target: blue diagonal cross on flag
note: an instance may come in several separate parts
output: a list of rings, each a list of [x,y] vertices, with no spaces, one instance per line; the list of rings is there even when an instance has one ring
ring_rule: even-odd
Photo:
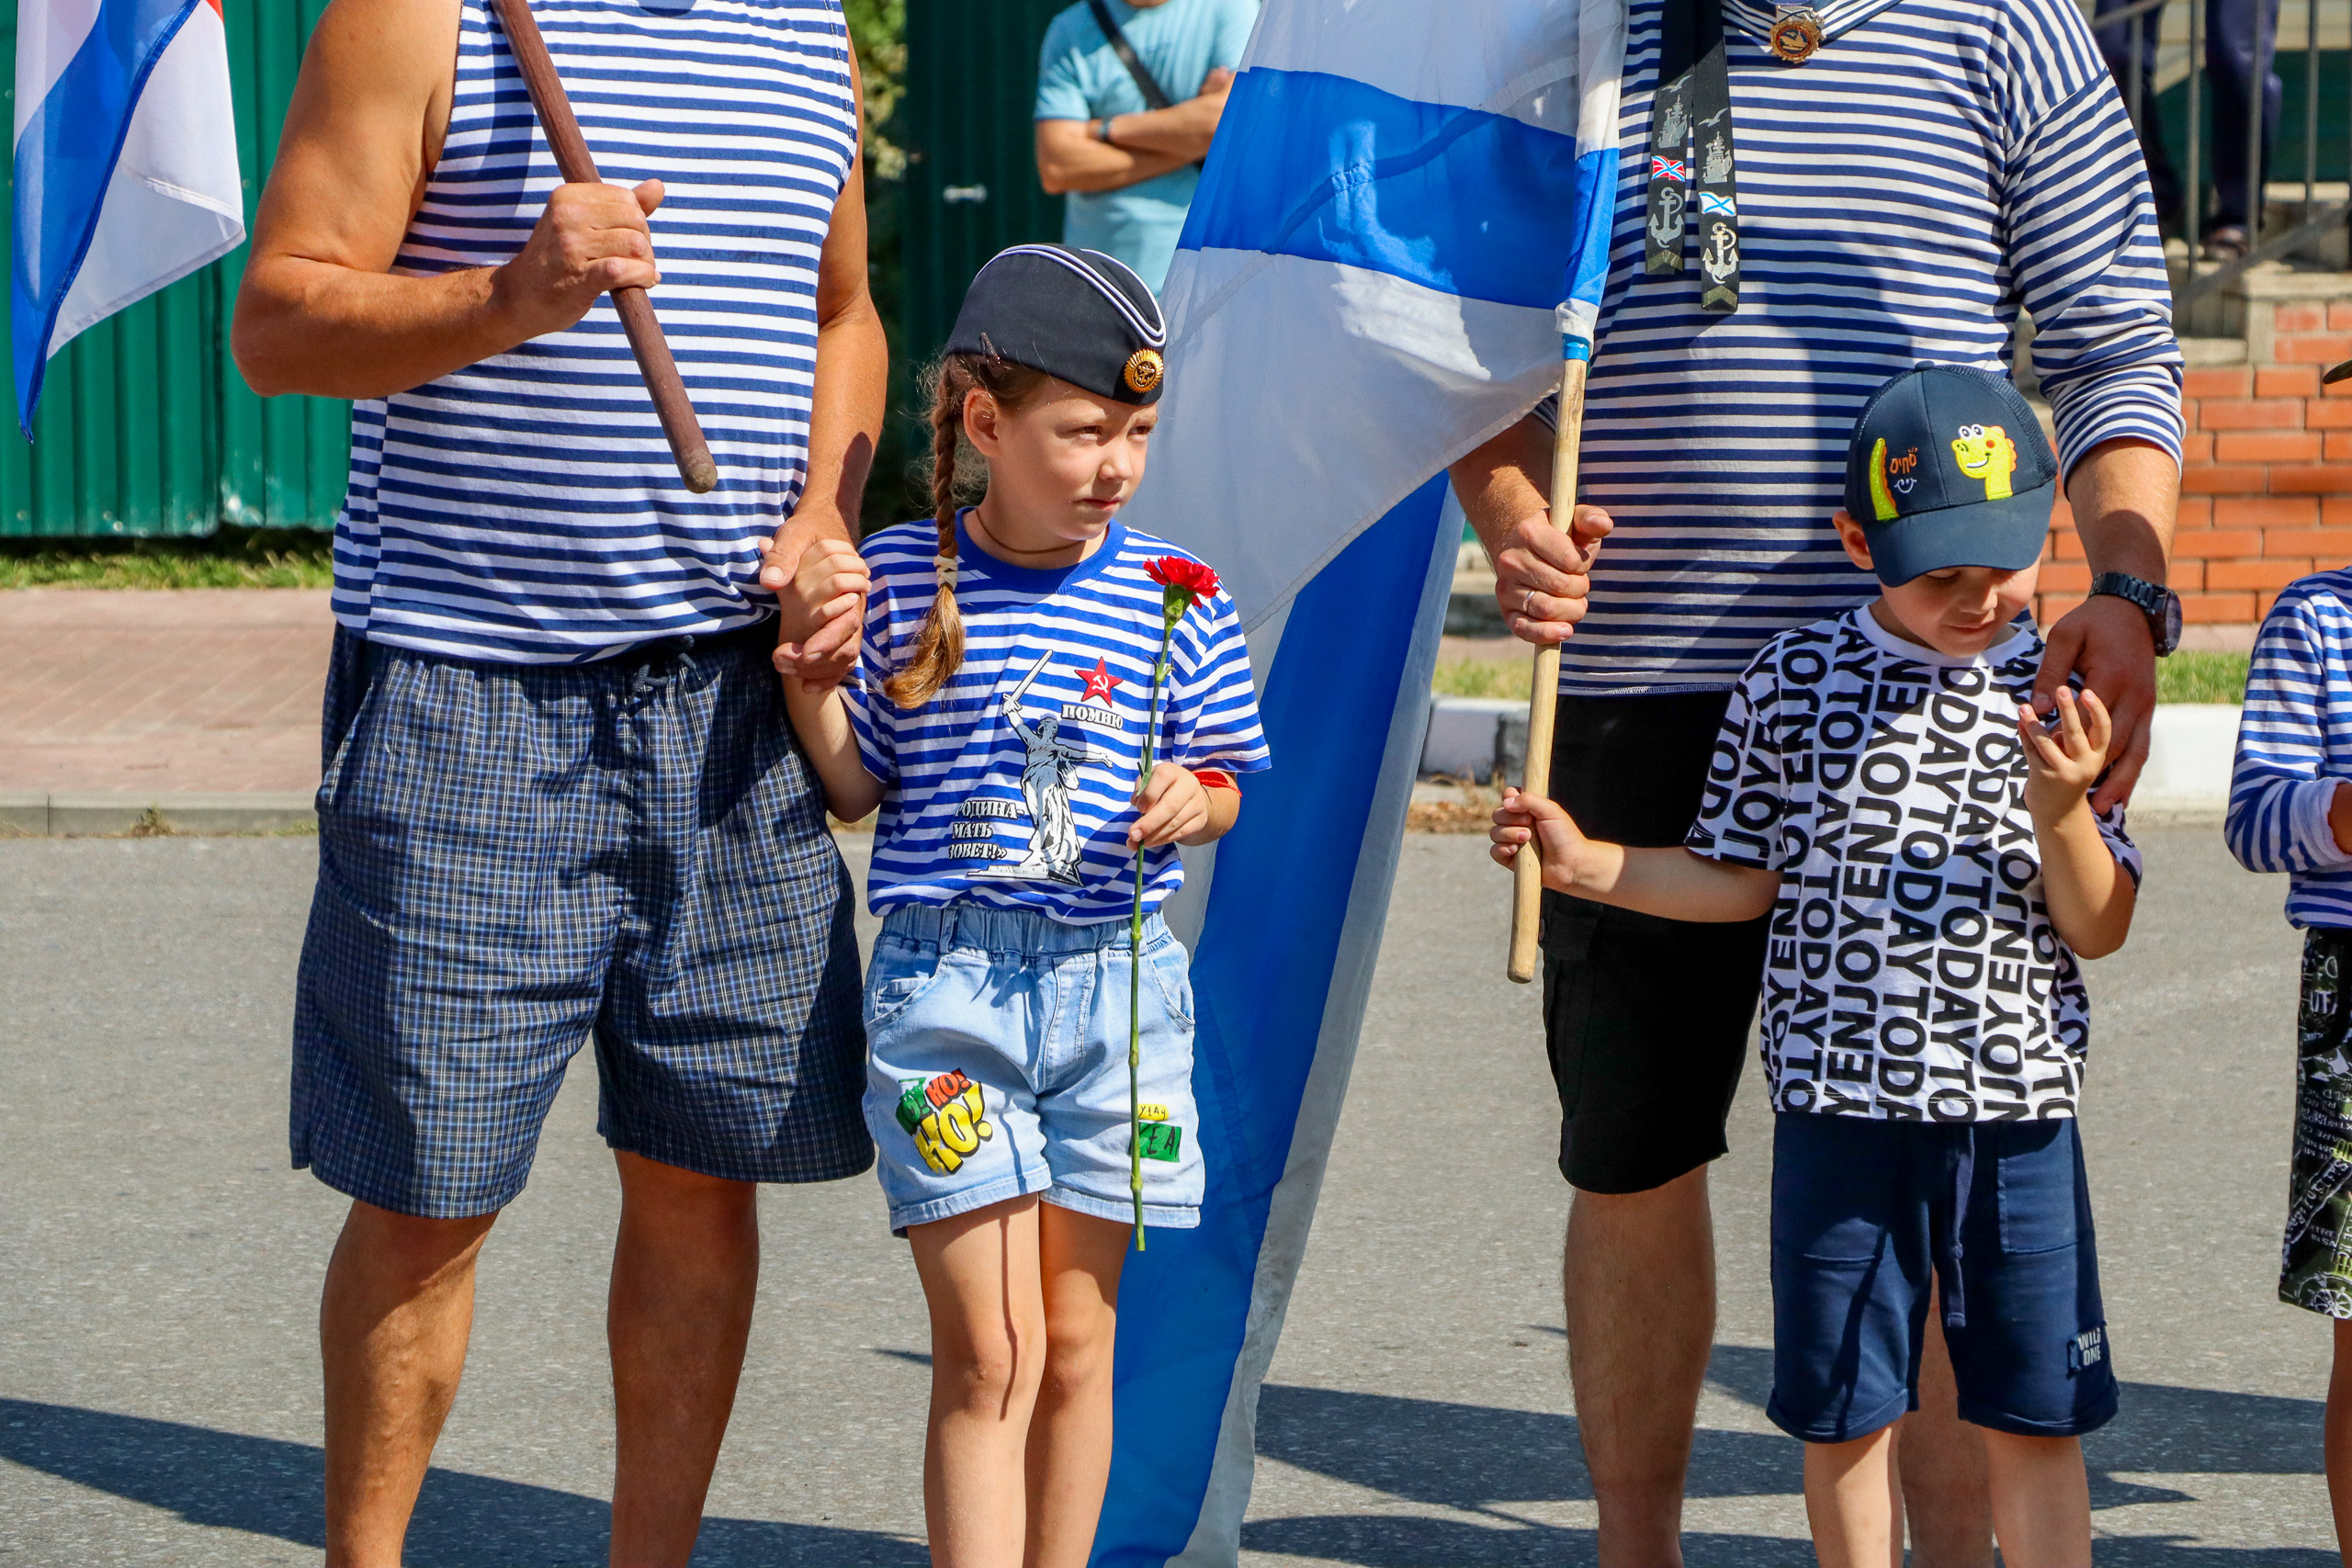
[[[11,335],[20,423],[29,440],[47,361],[78,333],[232,250],[244,240],[243,203],[231,100],[227,44],[219,0],[23,0],[17,17]]]
[[[1195,944],[1195,1077],[1209,1180],[1199,1229],[1167,1233],[1127,1261],[1120,1296],[1114,1470],[1092,1568],[1232,1564],[1251,1481],[1256,1401],[1302,1254],[1368,993],[1417,765],[1461,523],[1445,506],[1444,468],[1559,387],[1564,355],[1588,354],[1603,288],[1619,160],[1617,128],[1624,0],[1498,0],[1462,7],[1413,0],[1267,0],[1225,112],[1165,291],[1172,348],[1150,477],[1126,515],[1207,559],[1225,578],[1247,630],[1275,769],[1254,778],[1239,828],[1207,852],[1186,851],[1187,882],[1168,919]]]
[[[1651,162],[1651,176],[1676,182],[1687,183],[1689,178],[1689,162],[1653,154]]]
[[[1702,214],[1736,217],[1736,202],[1733,197],[1716,193],[1702,190],[1700,194],[1701,210]]]

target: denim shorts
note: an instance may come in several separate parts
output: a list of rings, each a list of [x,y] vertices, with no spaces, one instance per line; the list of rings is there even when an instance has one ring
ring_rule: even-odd
[[[1127,920],[1073,925],[1043,915],[957,903],[942,908],[899,906],[887,912],[864,992],[869,1057],[865,1109],[894,1233],[1032,1193],[1061,1208],[1117,1222],[1132,1218],[1129,1059],[1131,976],[1134,961]],[[1186,952],[1156,914],[1146,920],[1141,949],[1139,1102],[1146,1223],[1178,1229],[1198,1225],[1204,1177],[1192,1085],[1193,1000]]]
[[[1775,1380],[1766,1414],[1783,1430],[1807,1442],[1842,1442],[1871,1434],[1914,1409],[1932,1281],[1941,1282],[1944,1327],[1963,1420],[2002,1432],[2038,1437],[2079,1437],[2112,1418],[2118,1403],[2077,1123],[2072,1118],[1951,1125],[1783,1111],[1776,1116],[1770,1227]]]
[[[612,1147],[724,1179],[784,1182],[841,1179],[865,1169],[872,1156],[862,1119],[854,889],[825,823],[812,774],[786,724],[761,629],[712,639],[679,638],[599,662],[569,666],[496,664],[385,648],[337,632],[326,697],[318,878],[297,982],[290,1119],[291,1158],[339,1191],[400,1213],[454,1218],[497,1211],[525,1186],[542,1124],[575,1052],[593,1041],[601,1087],[599,1129]]]

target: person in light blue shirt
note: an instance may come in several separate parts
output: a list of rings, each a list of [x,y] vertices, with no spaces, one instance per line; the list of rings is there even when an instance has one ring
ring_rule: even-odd
[[[1108,253],[1136,270],[1156,293],[1162,288],[1232,78],[1257,17],[1259,0],[1102,0],[1112,18],[1170,104],[1153,110],[1085,1],[1080,0],[1052,20],[1042,45],[1035,122],[1040,180],[1047,193],[1066,195],[1065,244]]]

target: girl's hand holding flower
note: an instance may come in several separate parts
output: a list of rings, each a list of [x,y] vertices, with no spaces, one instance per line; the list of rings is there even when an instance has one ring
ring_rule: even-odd
[[[1208,790],[1193,773],[1175,763],[1159,761],[1134,800],[1141,814],[1129,830],[1126,841],[1129,850],[1157,847],[1195,836],[1209,823]]]

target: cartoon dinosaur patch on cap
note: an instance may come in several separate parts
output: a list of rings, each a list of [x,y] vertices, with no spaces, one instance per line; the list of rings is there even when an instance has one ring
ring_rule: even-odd
[[[2018,449],[2002,426],[1972,424],[1962,427],[1951,444],[1961,472],[1985,484],[1985,500],[2009,499],[2014,494],[2010,479],[2018,463]]]

